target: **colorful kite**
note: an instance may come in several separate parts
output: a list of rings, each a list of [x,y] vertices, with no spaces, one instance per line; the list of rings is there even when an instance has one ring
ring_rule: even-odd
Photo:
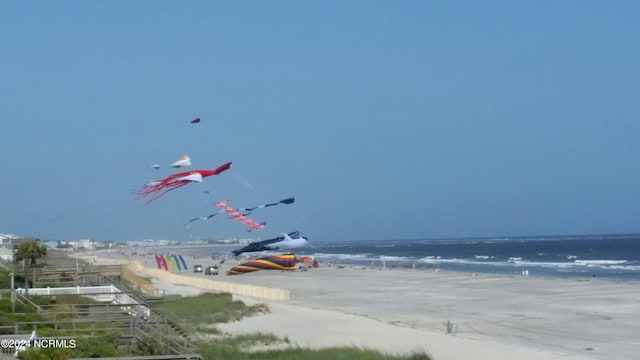
[[[191,223],[198,220],[208,220],[213,217],[220,214],[221,213],[225,212],[223,211],[224,212],[220,212],[212,214],[206,217],[198,217],[190,219],[185,226],[188,227],[190,223]]]
[[[239,208],[235,209],[229,206],[230,198],[216,203],[215,206],[221,209],[216,213],[203,217],[196,217],[189,220],[185,225],[186,226],[194,221],[203,220],[207,220],[219,214],[226,212],[230,217],[234,217],[238,220],[245,220],[244,217],[250,215],[252,211],[263,208],[274,206],[280,204],[291,204],[295,202],[295,198],[291,197],[273,203],[265,204],[249,208]],[[250,232],[263,229],[266,224],[265,222],[259,223],[254,222],[246,224],[253,228],[246,230]],[[244,212],[246,213],[239,213]]]
[[[162,259],[161,261],[160,255],[157,255],[156,253],[155,257],[157,264],[158,269],[162,269],[163,268],[162,263]]]
[[[179,255],[179,258],[182,264],[184,270],[188,270],[188,268],[185,260],[182,255]]]
[[[177,161],[170,165],[171,167],[175,168],[179,168],[189,166],[191,165],[191,160],[189,156],[188,155],[184,155]]]
[[[275,206],[279,204],[291,204],[295,202],[295,198],[291,197],[290,198],[284,199],[277,202],[266,204],[265,204],[250,208],[242,208],[236,209],[239,211],[254,211],[254,210],[268,207]]]
[[[169,192],[176,189],[187,185],[194,182],[200,182],[204,178],[215,175],[217,175],[231,168],[232,162],[228,162],[212,170],[196,170],[188,172],[177,173],[169,176],[164,179],[147,183],[140,189],[135,192],[138,196],[138,199],[150,197],[146,204],[148,204]]]
[[[161,266],[162,269],[167,270],[168,270],[168,265],[165,258],[161,255],[157,255],[157,256],[159,259]]]
[[[218,202],[215,206],[222,209],[217,212],[213,214],[203,217],[198,217],[190,219],[185,225],[188,229],[190,223],[200,220],[208,220],[215,216],[223,213],[227,213],[230,218],[234,218],[237,220],[243,220],[247,218],[245,217],[252,213],[239,213],[233,214],[234,209],[228,206],[228,202],[232,199],[228,198],[228,199]]]
[[[259,223],[253,220],[245,217],[251,213],[243,214],[236,210],[232,208],[227,206],[224,210],[220,210],[226,212],[229,217],[241,222],[249,227],[248,232],[262,230],[266,226],[266,222]]]
[[[264,221],[259,223],[254,222],[250,224],[251,228],[250,229],[246,229],[246,231],[252,233],[250,232],[256,231],[263,230],[268,222]]]
[[[175,271],[176,269],[176,264],[175,264],[171,255],[165,255],[164,258],[165,258],[168,265],[169,270],[171,271]]]
[[[253,252],[273,250],[284,249],[290,249],[299,248],[307,245],[308,238],[300,236],[299,231],[295,231],[288,234],[282,232],[281,236],[271,239],[251,243],[240,249],[233,250],[232,253],[236,256],[244,252]]]
[[[295,270],[296,260],[295,255],[291,254],[284,254],[280,255],[273,255],[249,261],[231,268],[227,273],[229,275],[233,275],[262,270],[286,270],[291,271]]]
[[[181,270],[181,264],[177,256],[178,255],[172,255],[173,261],[175,263],[177,270]],[[185,267],[183,270],[187,270]]]
[[[231,201],[231,198],[226,198],[228,199],[219,202],[215,204],[215,206],[223,209],[227,207],[228,206],[227,203]]]

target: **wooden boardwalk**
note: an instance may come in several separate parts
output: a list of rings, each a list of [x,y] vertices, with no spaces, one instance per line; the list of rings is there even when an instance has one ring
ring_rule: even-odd
[[[26,268],[23,274],[30,284],[44,286],[40,289],[30,288],[15,292],[15,299],[22,307],[31,307],[38,313],[45,315],[47,321],[26,321],[16,322],[12,325],[0,326],[0,332],[8,336],[24,337],[30,335],[33,331],[45,333],[53,331],[61,337],[86,336],[94,336],[106,333],[118,333],[122,344],[132,345],[138,342],[157,349],[160,345],[166,355],[122,357],[112,359],[143,360],[202,359],[189,339],[188,335],[179,325],[179,320],[174,316],[164,311],[160,311],[152,305],[141,291],[139,284],[132,288],[124,281],[128,274],[123,265],[91,265],[83,262],[75,266],[47,266],[39,268]],[[89,296],[107,301],[99,303],[89,303],[80,300],[76,303],[38,305],[46,302],[35,300],[34,296],[56,297],[54,296]],[[3,352],[5,357],[11,351]]]

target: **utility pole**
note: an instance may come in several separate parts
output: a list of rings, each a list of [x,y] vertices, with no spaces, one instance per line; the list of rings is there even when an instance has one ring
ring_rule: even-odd
[[[74,285],[78,286],[79,268],[78,259],[77,248],[74,248],[75,259],[76,263],[76,277],[75,275],[76,284]]]
[[[10,273],[11,281],[11,295],[12,309],[12,313],[15,313],[15,300],[16,295],[15,295],[14,272],[12,272]]]
[[[13,251],[12,264],[13,270],[10,274],[11,278],[11,295],[12,309],[12,313],[15,313],[15,304],[16,300],[15,287],[15,273],[16,269],[15,262],[15,258],[17,251],[15,248]]]

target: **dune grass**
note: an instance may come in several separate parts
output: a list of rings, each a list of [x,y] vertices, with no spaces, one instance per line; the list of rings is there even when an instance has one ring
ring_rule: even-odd
[[[269,333],[267,328],[264,333],[257,333],[233,336],[221,334],[215,326],[216,324],[238,320],[246,316],[253,316],[268,312],[268,308],[264,305],[248,306],[242,302],[233,300],[231,294],[220,294],[207,293],[194,297],[168,297],[165,302],[156,305],[162,311],[167,311],[174,319],[179,319],[183,329],[189,332],[192,342],[196,345],[198,352],[206,360],[228,359],[241,360],[322,360],[326,359],[341,360],[432,360],[425,352],[418,352],[405,356],[396,356],[384,354],[374,350],[355,347],[338,347],[322,349],[310,349],[291,344],[288,338],[280,338]],[[115,345],[118,334],[101,333],[98,336],[78,338],[79,346],[75,349],[49,349],[42,351],[33,349],[20,354],[22,359],[31,360],[65,359],[72,357],[97,357],[143,355],[154,355],[160,347],[143,347],[139,344],[125,347]],[[30,321],[45,320],[54,314],[40,314],[23,308],[21,313],[12,314],[10,301],[4,298],[0,303],[0,325],[9,325],[16,321]],[[90,299],[77,300],[81,296],[58,296],[55,302],[60,305],[67,303],[92,303]],[[41,326],[38,330],[40,336],[54,336],[58,332]],[[43,304],[51,303],[51,299],[39,298],[34,301]]]
[[[430,356],[424,352],[415,352],[406,356],[397,356],[385,354],[374,350],[355,347],[337,347],[322,349],[310,349],[292,345],[287,338],[280,338],[268,333],[268,329],[263,333],[259,333],[233,336],[223,335],[215,328],[215,324],[235,321],[247,316],[253,316],[268,312],[268,308],[264,305],[248,306],[241,302],[233,300],[231,294],[220,294],[206,293],[192,297],[170,297],[163,303],[158,305],[159,309],[167,311],[177,317],[182,319],[182,325],[192,333],[192,340],[196,343],[199,353],[207,360],[227,359],[242,360],[323,360],[327,359],[348,360],[431,360]]]
[[[374,350],[356,347],[336,347],[320,349],[313,349],[291,346],[284,348],[248,351],[242,342],[225,342],[200,344],[198,350],[205,360],[220,360],[224,359],[245,360],[324,360],[328,359],[337,360],[432,360],[430,356],[423,352],[416,352],[407,356],[389,355]]]
[[[168,297],[165,301],[156,305],[158,309],[180,319],[182,324],[186,326],[187,330],[191,330],[195,327],[209,326],[216,323],[225,323],[238,320],[244,317],[258,314],[268,312],[268,308],[264,305],[247,306],[240,301],[233,300],[232,295],[228,293],[204,293],[197,296],[190,297],[172,296]]]

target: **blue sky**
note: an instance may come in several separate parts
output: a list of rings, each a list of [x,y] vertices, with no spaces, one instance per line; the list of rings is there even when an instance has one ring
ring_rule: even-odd
[[[483,3],[472,1],[245,1],[235,2],[185,1],[33,2],[11,1],[0,4],[1,83],[0,232],[50,239],[94,238],[99,240],[172,239],[246,237],[243,226],[224,218],[182,226],[187,219],[214,213],[214,202],[232,197],[232,205],[249,207],[294,196],[297,203],[254,212],[253,219],[267,222],[267,228],[256,235],[264,238],[296,230],[313,240],[463,237],[640,232],[640,141],[640,3],[633,1],[494,1]],[[228,172],[171,192],[147,206],[131,193],[145,183],[172,174],[167,166],[185,153],[192,157],[192,169],[211,169],[230,160],[234,165]],[[164,165],[158,172],[147,168],[156,163]],[[197,125],[188,124],[195,116],[203,120]]]

